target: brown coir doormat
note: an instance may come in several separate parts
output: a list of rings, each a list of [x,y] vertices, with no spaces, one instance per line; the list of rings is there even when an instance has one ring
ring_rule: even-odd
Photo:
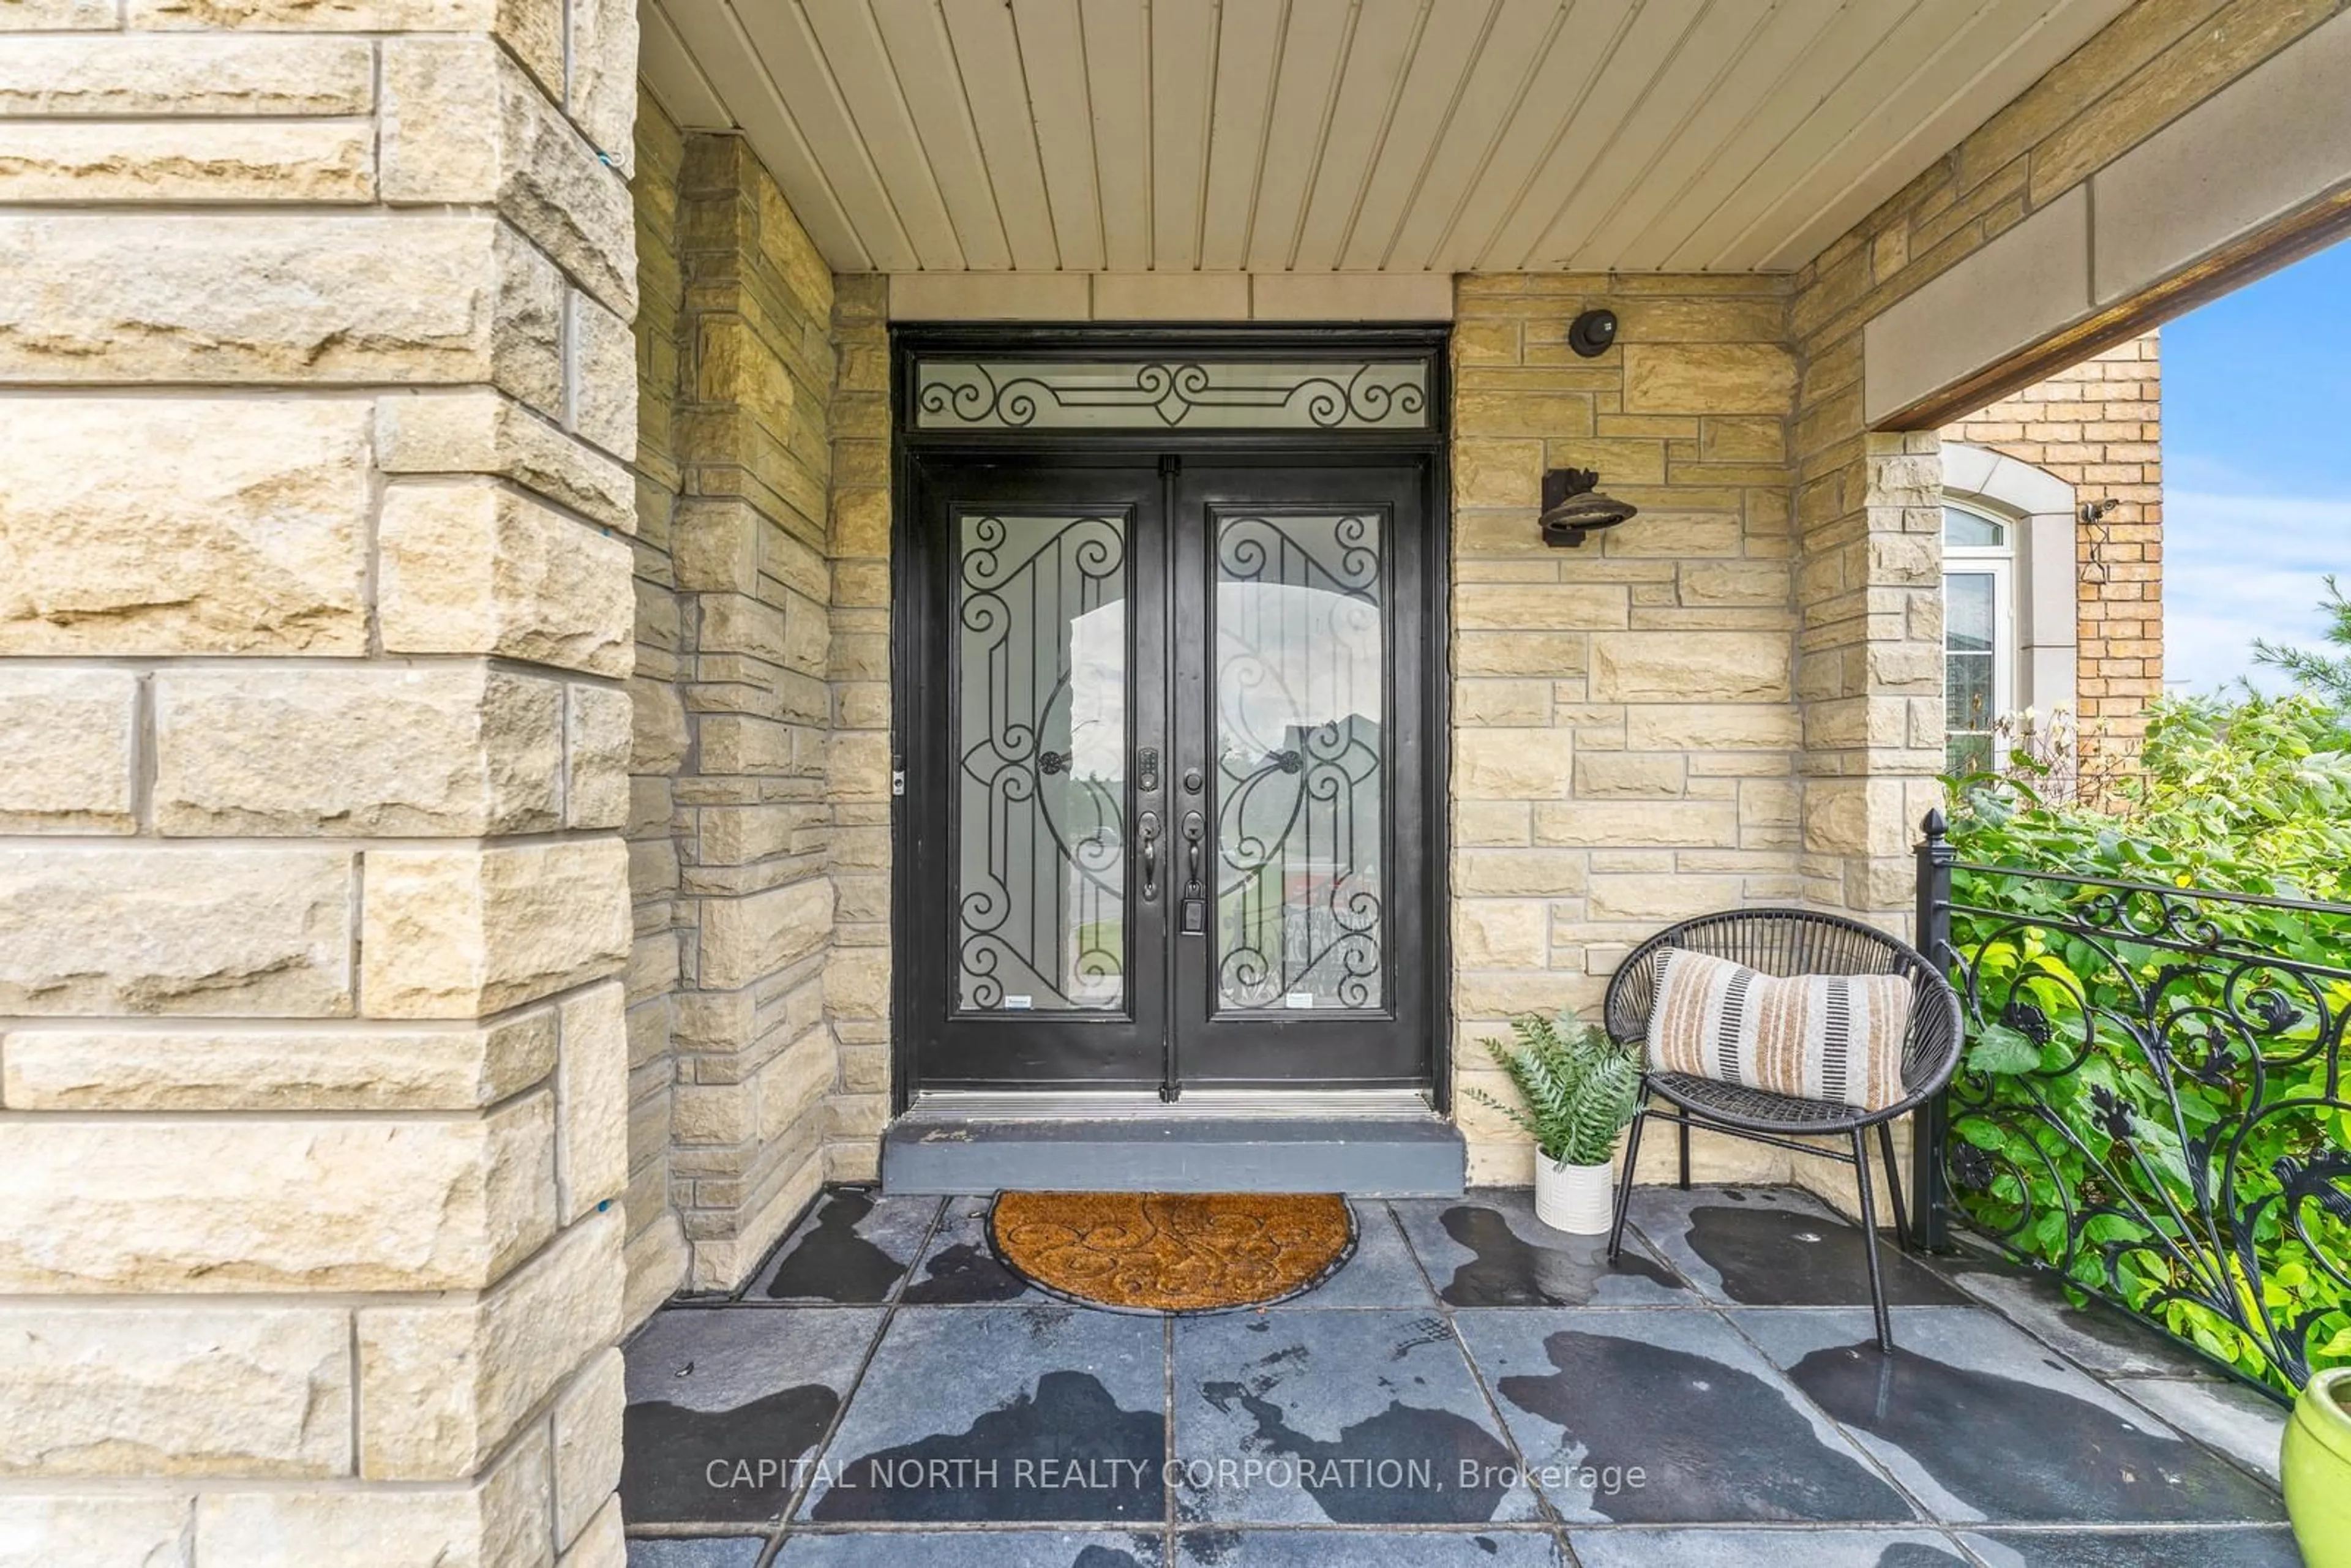
[[[995,1250],[1008,1266],[1050,1293],[1088,1303],[1124,1310],[1174,1312],[1212,1312],[1278,1301],[1320,1284],[1346,1261],[1355,1245],[1352,1213],[1336,1195],[1210,1195],[1006,1192],[997,1197],[988,1226]]]

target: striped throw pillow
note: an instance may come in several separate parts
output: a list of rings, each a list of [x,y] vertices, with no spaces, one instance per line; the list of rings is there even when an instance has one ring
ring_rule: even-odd
[[[1687,949],[1667,948],[1658,954],[1656,997],[1646,1038],[1648,1064],[1653,1071],[1697,1075],[1788,1096],[1834,1103],[1863,1110],[1881,1110],[1903,1098],[1902,1058],[1912,1003],[1910,981],[1896,976],[1806,976],[1774,977],[1729,960]]]

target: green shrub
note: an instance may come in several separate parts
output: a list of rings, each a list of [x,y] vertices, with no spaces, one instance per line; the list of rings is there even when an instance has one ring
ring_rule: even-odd
[[[2083,1286],[2114,1295],[2211,1356],[2284,1392],[2314,1368],[2351,1361],[2351,1113],[2338,1072],[2351,1069],[2351,980],[2137,942],[2097,905],[2098,888],[1962,872],[1954,875],[1954,902],[2002,913],[1954,917],[1953,944],[1976,972],[1968,1051],[1952,1098],[1954,1166],[1979,1177],[1952,1195],[1961,1214]],[[2351,737],[2331,702],[2301,696],[2168,700],[2153,709],[2141,778],[2123,786],[2105,812],[2040,800],[2030,763],[2010,779],[1953,779],[1953,841],[1962,862],[2310,901],[2351,902]],[[2173,902],[2193,915],[2170,933],[2215,955],[2258,953],[2351,972],[2351,914],[2196,900]],[[2104,934],[2086,936],[2014,924],[2008,915],[2073,920]],[[2159,910],[2143,898],[2122,912],[2147,933]],[[2233,1301],[2252,1333],[2215,1308]]]

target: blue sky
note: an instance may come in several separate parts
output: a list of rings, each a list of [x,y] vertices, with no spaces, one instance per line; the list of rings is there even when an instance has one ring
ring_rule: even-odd
[[[2339,571],[2351,592],[2351,242],[2332,247],[2179,319],[2162,329],[2162,385],[2164,429],[2166,679],[2171,689],[2210,691],[2244,674],[2271,690],[2283,683],[2252,663],[2252,639],[2319,643],[2321,573]]]

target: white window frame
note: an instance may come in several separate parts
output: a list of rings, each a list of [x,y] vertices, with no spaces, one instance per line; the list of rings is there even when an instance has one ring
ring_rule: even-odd
[[[2020,520],[2000,515],[1980,505],[1965,502],[1946,496],[1945,507],[1990,521],[2001,528],[2003,542],[1996,546],[1944,546],[1943,585],[1946,622],[1943,647],[1947,663],[1951,653],[1949,627],[1951,578],[1959,576],[1989,576],[1991,580],[1993,620],[1991,653],[1992,661],[1991,707],[1982,729],[1950,729],[1947,708],[1946,758],[1951,735],[1995,734],[2000,716],[2016,710],[2018,645],[2016,634],[2016,543]],[[1992,763],[1997,768],[2001,760],[1995,747]]]
[[[2000,547],[1945,547],[1945,570],[1991,571],[1996,578],[1995,705],[2002,713],[2032,708],[2045,716],[2074,705],[2076,692],[2078,594],[2076,497],[2074,486],[2043,468],[1971,443],[1946,442],[1942,447],[1944,504],[2001,524],[2006,543]]]

